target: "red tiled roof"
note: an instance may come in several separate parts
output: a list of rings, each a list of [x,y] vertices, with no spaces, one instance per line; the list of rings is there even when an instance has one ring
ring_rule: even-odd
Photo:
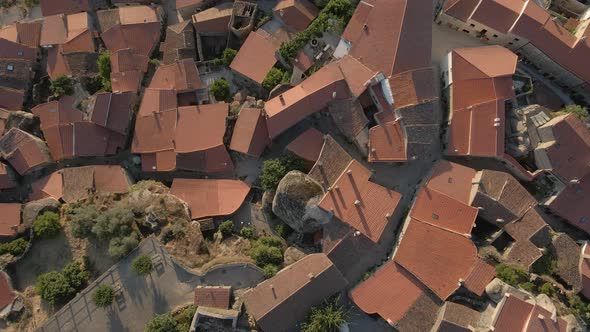
[[[305,319],[311,306],[319,305],[327,298],[346,287],[347,282],[325,254],[310,254],[293,264],[280,271],[272,278],[264,281],[254,288],[248,291],[243,295],[244,303],[248,312],[262,329],[266,331],[281,332],[291,331],[295,329],[297,324]]]
[[[426,291],[426,287],[410,273],[393,261],[389,261],[366,280],[351,291],[350,296],[354,303],[365,312],[368,314],[378,314],[391,325],[393,325],[400,321],[422,294]]]
[[[460,202],[448,196],[428,187],[424,187],[419,192],[413,207],[410,213],[411,218],[430,224],[461,235],[469,235],[474,225],[478,210],[466,204]]]
[[[407,161],[406,147],[407,141],[400,121],[395,120],[390,122],[372,127],[369,132],[369,151],[368,162],[398,162]]]
[[[458,19],[463,21],[467,21],[479,3],[479,0],[449,0],[444,3],[443,10],[445,13]]]
[[[21,110],[23,105],[24,99],[24,92],[11,89],[3,87],[0,87],[0,107],[9,110],[17,110],[15,111]]]
[[[36,181],[32,185],[32,190],[29,196],[30,201],[38,200],[46,198],[53,198],[59,201],[63,196],[63,188],[62,171],[57,171]]]
[[[273,9],[274,14],[279,17],[287,25],[292,27],[296,30],[303,30],[308,27],[311,22],[319,15],[319,11],[312,3],[307,0],[280,0]]]
[[[41,11],[43,16],[47,16],[61,14],[66,14],[86,11],[90,11],[92,9],[90,0],[41,0]]]
[[[51,127],[62,124],[67,124],[83,120],[84,114],[76,108],[74,96],[64,96],[57,101],[53,101],[38,105],[31,110],[32,113],[40,118],[41,124],[41,129],[45,130]]]
[[[371,172],[353,159],[331,189],[324,196],[320,202],[319,206],[326,211],[332,212],[338,219],[356,229],[374,242],[378,242],[384,230],[395,210],[401,198],[401,194],[381,186],[370,181]]]
[[[136,50],[137,54],[149,57],[159,42],[160,38],[160,22],[152,22],[150,23],[145,23],[118,25],[115,26],[102,33],[101,37],[103,40],[108,50],[112,53],[124,49],[131,49]]]
[[[38,48],[40,44],[40,40],[42,24],[42,19],[37,21],[29,22],[17,22],[13,24],[0,28],[0,37],[8,40],[12,42],[18,43],[34,49]]]
[[[230,66],[231,69],[237,72],[259,84],[261,84],[270,70],[271,70],[277,61],[275,54],[278,50],[280,46],[280,42],[275,40],[270,36],[265,34],[259,30],[249,34],[246,40],[233,60]]]
[[[476,170],[461,165],[444,160],[439,160],[432,169],[432,174],[426,184],[428,188],[442,193],[456,200],[465,204],[470,204],[470,193],[473,179],[476,174]]]
[[[494,323],[494,331],[521,331],[532,332],[537,331],[566,332],[568,323],[559,316],[554,322],[552,319],[552,314],[538,305],[533,304],[525,301],[512,294],[507,293],[501,303],[501,307]]]
[[[179,93],[203,88],[203,84],[201,81],[197,67],[195,63],[192,59],[185,59],[169,65],[162,65],[158,67],[150,83],[149,87],[153,89],[175,90]]]
[[[96,100],[91,115],[91,121],[99,125],[126,136],[131,118],[133,102],[134,98],[133,93],[129,92],[117,93],[110,93],[105,92],[96,94]]]
[[[11,173],[5,164],[0,162],[0,190],[14,188],[16,185],[15,181],[12,178]]]
[[[15,59],[35,61],[37,56],[37,48],[32,48],[25,45],[10,41],[6,39],[0,38],[0,59],[10,60]]]
[[[0,214],[3,218],[0,218],[0,236],[7,237],[11,237],[17,234],[18,227],[21,222],[21,209],[22,205],[19,203],[0,203]],[[1,304],[0,302],[0,307],[2,307]]]
[[[111,73],[112,92],[135,92],[139,90],[144,73],[140,71],[126,71],[128,72]]]
[[[243,108],[239,114],[234,129],[230,146],[230,149],[239,152],[256,157],[260,157],[264,150],[270,143],[270,139],[268,136],[268,131],[266,125],[266,120],[261,109],[251,108]]]
[[[394,257],[396,262],[405,268],[428,287],[443,301],[459,288],[459,281],[467,277],[477,262],[477,249],[470,239],[452,232],[412,219],[409,223]]]
[[[6,160],[21,176],[33,168],[50,163],[52,160],[45,143],[38,138],[17,128],[11,128],[0,140],[0,151]]]
[[[435,83],[437,79],[433,67],[428,68],[418,69],[404,72],[391,77],[389,80],[389,84],[393,95],[394,105],[396,109],[419,104],[431,100],[438,99]]]
[[[496,275],[496,271],[494,267],[486,263],[482,260],[478,259],[472,269],[470,273],[465,279],[464,286],[472,292],[479,296],[482,296],[485,290],[485,287],[494,279]]]
[[[477,22],[479,22],[488,26],[493,26],[498,32],[507,33],[518,18],[521,12],[522,12],[527,1],[519,0],[482,0],[479,5],[473,13],[471,19]]]
[[[117,51],[111,53],[111,66],[112,72],[117,73],[122,72],[137,71],[146,72],[148,68],[149,58],[148,56],[143,55],[136,53],[134,49],[121,49]]]
[[[202,33],[210,33],[217,34],[229,32],[229,25],[233,10],[233,3],[222,3],[214,7],[204,10],[193,15],[192,19],[197,34]]]
[[[315,163],[318,159],[322,148],[324,143],[324,136],[321,132],[314,128],[310,128],[296,138],[289,144],[286,146],[287,150],[293,153],[303,159],[310,162]]]
[[[46,70],[50,78],[54,79],[61,75],[65,75],[68,76],[72,74],[71,70],[62,52],[63,46],[60,44],[48,50],[47,63]]]
[[[244,182],[237,180],[196,179],[185,179],[175,178],[170,189],[170,193],[187,202],[191,211],[191,215],[192,219],[201,219],[207,217],[220,216],[224,216],[232,214],[240,207],[250,190],[250,186]]]
[[[16,293],[14,292],[10,283],[8,275],[4,271],[0,271],[0,310],[3,310],[7,306],[11,304],[17,297]]]
[[[216,308],[223,309],[229,309],[230,304],[231,292],[231,287],[214,286],[210,286],[206,287],[199,286],[194,289],[194,305],[200,307],[200,306]]]
[[[97,192],[104,193],[124,193],[128,191],[130,186],[130,180],[125,169],[118,165],[98,165],[92,166],[94,170],[94,187]]]
[[[570,224],[590,234],[590,173],[582,178],[578,184],[568,184],[564,190],[560,192],[558,196],[554,200],[550,201],[548,206],[554,213],[563,218]]]

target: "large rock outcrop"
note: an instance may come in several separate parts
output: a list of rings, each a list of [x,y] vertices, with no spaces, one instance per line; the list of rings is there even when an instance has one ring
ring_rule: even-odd
[[[319,207],[318,205],[324,193],[322,187],[315,181],[304,173],[297,171],[291,171],[281,180],[275,194],[272,207],[274,214],[280,218],[292,228],[296,231],[302,233],[311,233],[316,231],[324,224],[330,221],[330,215]]]

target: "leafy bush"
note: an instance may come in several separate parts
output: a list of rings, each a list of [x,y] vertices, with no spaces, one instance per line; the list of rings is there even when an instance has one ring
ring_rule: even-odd
[[[102,85],[105,91],[111,91],[111,80],[110,82],[111,74],[111,69],[110,54],[108,51],[104,51],[98,56],[97,64]]]
[[[109,285],[104,284],[97,287],[97,289],[93,292],[92,296],[92,300],[97,307],[103,308],[107,307],[111,305],[114,299],[114,292],[113,288]]]
[[[70,78],[64,75],[61,75],[51,82],[51,89],[53,92],[55,97],[59,98],[60,97],[66,95],[72,95],[74,92],[74,81]]]
[[[498,278],[507,283],[513,286],[516,286],[523,283],[529,281],[529,276],[527,272],[522,270],[518,268],[512,267],[505,264],[500,264],[496,266],[496,270]]]
[[[551,283],[545,283],[539,288],[539,292],[546,295],[551,296],[554,294],[555,294],[555,289]]]
[[[250,257],[255,260],[257,266],[264,267],[270,265],[275,265],[280,266],[283,262],[283,253],[280,248],[274,247],[270,247],[266,245],[262,244],[256,244],[250,251]]]
[[[100,214],[98,210],[94,205],[90,204],[86,204],[81,206],[72,208],[68,213],[70,220],[71,231],[73,236],[77,238],[86,238],[92,234],[92,227]]]
[[[223,59],[219,58],[215,58],[214,60],[213,58],[213,62],[214,66],[220,66],[224,65]]]
[[[252,239],[256,238],[256,232],[254,228],[252,227],[243,227],[240,231],[240,236],[241,236],[247,239]]]
[[[82,266],[79,262],[71,262],[63,268],[62,272],[61,272],[66,279],[71,288],[77,291],[85,288],[88,284],[90,276],[90,272],[84,268]]]
[[[230,48],[226,48],[223,52],[223,61],[226,66],[230,66],[230,65],[237,54],[237,51],[234,49]]]
[[[285,223],[280,223],[275,226],[274,229],[282,238],[286,238],[287,237],[293,232],[293,230],[290,226]]]
[[[61,229],[61,225],[59,220],[59,216],[56,212],[48,211],[40,215],[34,220],[33,225],[33,230],[35,234],[40,237],[52,237],[58,234]]]
[[[284,244],[279,238],[272,236],[263,236],[265,237],[261,237],[258,241],[258,243],[271,247],[275,247],[281,249],[283,248]]]
[[[583,121],[587,121],[589,117],[589,114],[587,109],[586,108],[579,105],[567,105],[567,106],[563,108],[560,112],[569,113],[573,114],[581,120]]]
[[[7,254],[7,253],[12,255],[16,257],[22,255],[25,251],[29,243],[28,241],[22,238],[19,238],[7,243],[0,244],[0,255]]]
[[[226,220],[220,224],[219,229],[220,232],[224,238],[232,235],[234,229],[234,225],[232,221],[230,220]]]
[[[546,253],[532,265],[532,272],[536,274],[543,275],[552,275],[557,267],[557,261],[553,255]]]
[[[290,77],[289,73],[275,67],[273,67],[267,74],[262,83],[263,88],[269,91],[273,89],[278,85],[282,83],[286,83],[289,81]]]
[[[132,262],[132,269],[136,274],[141,276],[149,274],[153,271],[154,267],[151,259],[148,255],[142,254],[144,255],[137,256]]]
[[[536,291],[536,287],[534,283],[530,282],[526,282],[519,285],[522,289],[523,289],[527,291],[532,293]]]
[[[223,78],[220,78],[213,82],[214,83],[210,86],[210,90],[214,97],[217,101],[226,101],[229,99],[230,95],[230,89],[229,84],[227,80]]]
[[[260,176],[261,186],[266,190],[274,191],[277,187],[282,178],[289,172],[293,170],[304,170],[304,166],[303,161],[291,155],[286,155],[276,159],[271,159],[264,161],[263,166],[262,172]]]
[[[265,24],[272,19],[272,16],[268,15],[264,15],[258,22],[257,21],[256,28],[259,28]]]
[[[45,301],[53,305],[62,304],[68,301],[76,291],[72,288],[71,288],[66,278],[62,273],[55,271],[49,272],[39,276],[35,287],[36,293]]]
[[[265,278],[269,279],[276,275],[278,271],[278,267],[274,265],[269,265],[271,264],[264,266],[263,271]]]
[[[145,328],[145,332],[181,332],[176,321],[169,312],[161,315],[157,315],[147,324]]]
[[[326,302],[321,306],[312,308],[308,320],[303,325],[301,331],[304,332],[335,332],[339,331],[340,326],[348,322],[349,312],[344,307],[344,306],[338,303],[339,299],[337,297]]]
[[[131,233],[130,235],[123,237],[116,237],[110,240],[109,247],[108,251],[110,256],[120,258],[124,256],[139,245],[139,241],[138,237],[136,233]]]
[[[96,222],[92,228],[92,233],[101,239],[110,239],[121,234],[123,235],[127,235],[132,231],[131,226],[134,220],[134,214],[130,209],[120,206],[116,206],[101,213],[96,220]]]
[[[193,305],[189,305],[174,317],[174,318],[177,323],[178,329],[181,331],[188,331],[192,322],[192,320],[196,312],[196,307]]]

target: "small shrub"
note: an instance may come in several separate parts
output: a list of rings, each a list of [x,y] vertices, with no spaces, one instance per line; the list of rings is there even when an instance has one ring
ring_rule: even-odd
[[[522,289],[523,289],[527,291],[532,293],[536,291],[536,287],[534,283],[530,282],[526,282],[519,285]]]
[[[56,271],[52,271],[47,273],[43,274],[38,277],[35,289],[36,293],[45,301],[53,305],[61,304],[67,302],[76,291],[72,288],[71,288],[66,277],[61,273]]]
[[[223,59],[219,58],[215,58],[214,60],[213,58],[213,65],[216,66],[222,66],[224,64]]]
[[[280,266],[283,262],[283,254],[280,248],[274,247],[270,247],[263,244],[259,244],[250,250],[250,257],[255,260],[257,266],[264,267],[269,265],[273,265]]]
[[[258,241],[258,243],[271,247],[274,247],[282,249],[284,245],[284,243],[279,238],[272,236],[264,236],[266,237],[261,237]]]
[[[141,276],[149,274],[153,271],[154,267],[151,258],[147,255],[143,254],[145,255],[140,255],[133,259],[132,264],[132,269],[137,275]]]
[[[304,164],[302,160],[291,155],[287,155],[276,159],[271,159],[264,161],[262,172],[260,176],[260,181],[262,186],[265,190],[274,191],[277,187],[283,177],[289,172],[293,170],[304,170]]]
[[[226,220],[220,224],[219,229],[220,232],[224,238],[227,237],[231,236],[234,230],[234,225],[232,221],[230,220]]]
[[[267,74],[262,83],[263,88],[264,88],[269,91],[270,91],[283,82],[285,73],[284,71],[275,67],[273,67]]]
[[[189,305],[184,309],[175,317],[174,318],[180,331],[188,331],[192,322],[192,320],[196,312],[196,307],[193,305]]]
[[[569,113],[573,114],[581,120],[583,121],[587,121],[589,117],[589,114],[587,109],[586,108],[579,105],[567,105],[567,106],[563,108],[560,112]]]
[[[509,266],[505,264],[500,264],[496,266],[496,270],[498,278],[507,283],[513,286],[517,286],[518,285],[529,281],[529,277],[528,273],[520,269]]]
[[[536,261],[532,266],[532,272],[536,274],[543,275],[552,275],[557,267],[557,261],[553,255],[549,254],[544,254],[541,258]]]
[[[276,275],[278,271],[278,267],[274,265],[269,265],[271,264],[264,266],[263,271],[265,278],[269,279]]]
[[[71,231],[73,236],[77,238],[86,238],[92,234],[92,227],[99,215],[99,212],[95,206],[90,204],[86,204],[81,206],[72,208],[68,213],[70,220]]]
[[[0,254],[3,254],[2,255],[7,253],[12,255],[16,257],[22,255],[25,251],[27,247],[29,244],[29,242],[22,238],[18,238],[10,242],[2,244],[0,244]]]
[[[61,225],[59,220],[59,216],[56,212],[48,211],[36,217],[33,223],[33,228],[34,234],[40,237],[45,238],[52,237],[58,234],[61,229]]]
[[[312,308],[308,320],[302,326],[301,332],[335,332],[339,331],[341,325],[347,323],[349,315],[348,311],[344,307],[344,306],[338,303],[339,299],[337,297],[326,302],[321,306]]]
[[[41,0],[24,0],[24,3],[27,8],[31,8],[37,5],[39,5],[39,1]]]
[[[285,238],[289,236],[293,231],[293,230],[290,226],[285,223],[280,223],[275,226],[274,229],[278,234],[280,237]]]
[[[120,258],[124,256],[136,247],[139,243],[138,237],[135,233],[131,233],[131,234],[125,237],[117,237],[110,240],[108,252],[110,256]]]
[[[230,66],[230,65],[237,54],[237,51],[234,49],[230,48],[226,48],[223,52],[223,62],[226,66]]]
[[[148,323],[145,328],[145,332],[181,332],[176,321],[171,314],[167,313],[161,315],[157,315],[153,318]]]
[[[110,54],[108,51],[104,51],[98,56],[97,64],[99,72],[99,76],[101,77],[101,82],[104,90],[111,91],[111,69]]]
[[[104,284],[97,287],[97,289],[93,292],[92,296],[92,300],[98,308],[105,308],[111,305],[114,299],[114,292],[113,288],[109,285]]]
[[[90,277],[90,272],[81,266],[83,265],[78,262],[71,262],[63,268],[62,273],[66,279],[71,288],[77,291],[84,289],[88,284]]]
[[[229,83],[224,78],[220,78],[213,82],[214,83],[210,86],[210,90],[214,97],[217,101],[225,101],[229,99],[230,95],[230,90]]]
[[[72,95],[74,92],[74,81],[70,78],[64,75],[61,75],[51,82],[51,89],[53,92],[55,97],[59,98],[60,97],[66,95]]]
[[[243,227],[240,231],[240,236],[241,236],[247,239],[255,239],[256,237],[256,232],[254,228],[252,227]]]
[[[554,286],[550,283],[545,283],[539,288],[539,292],[546,295],[551,296],[555,294],[555,290]]]

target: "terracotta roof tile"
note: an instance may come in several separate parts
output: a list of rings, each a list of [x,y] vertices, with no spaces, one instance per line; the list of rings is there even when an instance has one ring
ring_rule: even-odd
[[[286,149],[304,160],[314,163],[318,160],[324,143],[324,134],[314,128],[310,128],[300,135],[287,145]]]
[[[91,121],[101,126],[125,136],[128,132],[131,119],[133,102],[134,98],[133,93],[129,92],[117,93],[105,93],[107,92],[97,94],[95,103],[91,115]]]
[[[230,149],[239,152],[256,157],[260,157],[264,150],[270,143],[270,139],[268,136],[268,131],[266,125],[266,120],[261,109],[251,108],[243,108],[239,114],[234,129],[230,146]]]
[[[41,122],[41,129],[44,130],[51,127],[62,124],[67,124],[83,120],[84,114],[75,107],[75,98],[71,96],[64,96],[58,101],[53,101],[38,105],[31,110],[33,114],[39,117]]]
[[[121,72],[136,71],[146,72],[148,67],[149,57],[138,53],[133,49],[126,48],[128,49],[121,49],[111,53],[111,62],[112,72],[117,73]]]
[[[332,212],[337,218],[353,227],[369,238],[374,242],[378,242],[384,230],[395,210],[401,198],[401,194],[369,181],[371,176],[371,172],[356,161],[353,160],[322,199],[319,206],[326,211]]]
[[[479,3],[479,0],[451,0],[445,2],[443,7],[443,11],[447,14],[456,18],[463,21],[467,21],[468,19],[476,8]]]
[[[86,11],[90,11],[92,9],[91,4],[91,0],[41,0],[41,11],[43,16],[47,16],[59,14],[66,14]]]
[[[352,99],[337,100],[330,103],[328,108],[334,122],[340,131],[349,138],[354,138],[365,129],[367,128],[369,122],[365,114],[361,104],[358,99]]]
[[[0,236],[5,237],[11,237],[17,234],[18,227],[21,222],[21,209],[22,205],[19,203],[0,203],[0,215],[2,215],[0,222]],[[0,302],[0,307],[2,307],[1,304]]]
[[[251,32],[230,65],[231,69],[237,72],[259,84],[261,84],[270,70],[271,70],[277,61],[275,54],[278,50],[280,46],[280,42],[275,40],[270,36],[266,35],[262,32]]]
[[[477,22],[479,22],[488,26],[492,26],[500,32],[507,33],[518,18],[523,10],[527,1],[519,0],[482,0],[479,5],[473,13],[471,19]]]
[[[421,281],[441,299],[446,299],[459,288],[459,281],[467,277],[477,262],[477,249],[470,239],[452,232],[412,219],[406,229],[399,247],[394,257],[395,261],[406,269]]]
[[[12,288],[9,277],[4,271],[0,271],[0,309],[3,310],[7,306],[11,304],[17,297],[17,295]]]
[[[63,186],[62,171],[56,171],[36,181],[32,185],[32,190],[29,196],[30,201],[38,200],[46,198],[53,198],[56,200],[60,200],[63,196]]]
[[[548,204],[549,207],[554,213],[563,218],[570,224],[590,234],[590,174],[586,174],[578,184],[568,184],[564,190],[554,199]]]
[[[540,258],[541,258],[543,254],[541,250],[529,241],[516,241],[508,248],[504,254],[505,260],[509,263],[513,264],[518,265],[528,270],[532,265],[535,262]]]
[[[199,75],[199,72],[195,63],[192,59],[185,59],[169,65],[162,65],[158,67],[150,83],[149,87],[155,89],[175,90],[179,93],[200,89],[204,87]]]
[[[333,137],[329,135],[324,135],[324,144],[320,153],[319,159],[310,171],[309,174],[312,178],[322,185],[325,190],[333,186],[335,182],[339,179],[340,175],[346,170],[353,158],[335,141]]]
[[[216,6],[197,13],[192,17],[193,22],[197,34],[202,33],[225,33],[229,32],[229,25],[233,10],[233,3],[223,3]]]
[[[438,98],[438,95],[435,83],[436,79],[434,69],[430,67],[430,68],[417,69],[398,74],[389,78],[389,84],[393,93],[394,105],[396,109],[423,103]]]
[[[13,188],[17,185],[13,178],[13,173],[6,165],[6,164],[0,162],[0,190]]]
[[[200,307],[200,306],[216,308],[223,309],[230,309],[231,287],[215,286],[209,286],[205,287],[199,286],[194,289],[194,305]]]
[[[177,109],[173,109],[145,115],[141,115],[137,117],[135,127],[132,148],[132,153],[148,153],[169,150],[174,148],[174,142],[173,144],[177,119]]]
[[[481,317],[480,313],[466,306],[452,302],[445,302],[445,303],[442,309],[442,318],[441,325],[434,332],[469,332],[476,327]]]
[[[312,3],[307,0],[280,0],[273,9],[274,14],[281,18],[282,21],[296,30],[303,30],[308,27],[311,22],[319,15],[319,11]]]
[[[494,279],[496,275],[496,271],[494,267],[486,263],[482,260],[478,259],[469,274],[465,279],[464,286],[472,292],[479,296],[482,296],[485,290],[485,287]]]
[[[427,291],[426,287],[410,273],[393,261],[389,261],[371,276],[356,287],[350,292],[350,296],[354,303],[362,310],[368,314],[378,314],[391,325],[397,324],[404,316],[423,293]]]
[[[173,180],[170,193],[187,202],[191,211],[191,215],[192,219],[201,219],[207,217],[220,216],[224,216],[232,214],[240,207],[250,190],[250,186],[242,181],[233,180],[195,179],[181,179],[177,178]]]
[[[144,73],[140,71],[128,71],[126,72],[112,73],[111,76],[112,92],[135,92],[139,90]]]
[[[304,320],[311,306],[319,305],[327,298],[346,287],[347,282],[325,254],[311,254],[280,271],[272,278],[264,281],[254,288],[246,292],[243,297],[246,308],[263,330],[282,332],[294,330],[299,322]]]
[[[402,126],[400,121],[394,121],[372,127],[369,132],[369,162],[398,162],[407,161],[406,147],[407,143]]]
[[[178,109],[178,115],[174,141],[175,145],[175,151],[179,153],[184,153],[202,150],[222,145],[226,127],[226,118],[230,107],[225,103],[214,104],[182,107]]]
[[[50,163],[52,160],[46,144],[38,138],[17,128],[11,128],[0,140],[0,151],[6,160],[21,176],[33,168]]]

